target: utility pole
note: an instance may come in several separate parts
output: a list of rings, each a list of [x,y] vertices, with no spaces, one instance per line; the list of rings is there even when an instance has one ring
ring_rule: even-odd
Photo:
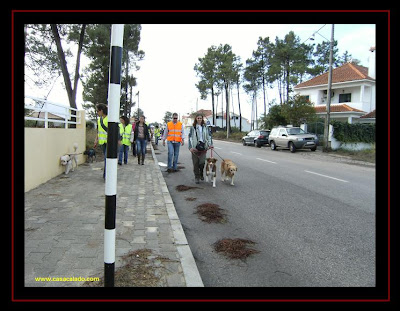
[[[332,63],[333,55],[334,33],[334,24],[332,24],[331,34],[330,47],[329,65],[328,84],[326,112],[325,124],[324,133],[324,151],[328,151],[329,145],[328,138],[329,140],[329,134],[330,112],[331,96],[332,90]]]

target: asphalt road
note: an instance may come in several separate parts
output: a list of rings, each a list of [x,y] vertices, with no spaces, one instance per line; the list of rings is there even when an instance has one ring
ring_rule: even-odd
[[[221,162],[219,156],[233,160],[239,166],[234,186],[220,180],[219,168],[217,174],[217,187],[213,188],[211,183],[195,184],[190,154],[186,145],[181,147],[179,161],[180,171],[175,173],[163,173],[204,284],[208,287],[325,287],[375,287],[375,168],[341,163],[319,151],[298,151],[293,154],[286,150],[273,151],[268,147],[259,148],[223,141],[214,141],[215,150],[214,155]],[[261,252],[251,255],[246,261],[228,259],[214,250],[213,244],[223,238],[243,238],[257,242],[253,247]],[[195,212],[195,207],[203,203],[216,203],[227,212],[227,222],[222,224],[209,224],[200,220]],[[167,162],[167,148],[160,145],[156,154],[161,166]],[[175,187],[182,184],[201,188],[178,193]],[[186,201],[187,197],[195,197],[196,201]]]

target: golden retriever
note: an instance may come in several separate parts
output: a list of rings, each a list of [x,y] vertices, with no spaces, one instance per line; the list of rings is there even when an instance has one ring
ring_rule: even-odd
[[[238,169],[237,167],[232,160],[226,159],[224,159],[221,164],[221,180],[223,181],[228,180],[229,177],[231,179],[231,183],[230,183],[233,187],[234,183],[234,176]]]

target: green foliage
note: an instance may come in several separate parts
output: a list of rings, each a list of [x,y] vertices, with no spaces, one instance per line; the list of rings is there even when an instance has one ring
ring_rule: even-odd
[[[71,107],[76,108],[76,85],[80,77],[79,72],[80,56],[82,51],[89,59],[90,63],[82,75],[83,93],[83,100],[87,103],[84,107],[92,118],[96,118],[95,104],[107,102],[109,60],[110,54],[110,46],[111,24],[60,24],[52,26],[48,24],[25,24],[25,63],[29,73],[28,78],[37,88],[45,89],[51,86],[50,93],[59,76],[63,73],[65,87],[69,97]],[[124,45],[121,87],[121,107],[126,107],[134,105],[127,101],[128,86],[132,88],[136,83],[136,78],[128,74],[130,65],[136,70],[140,69],[135,63],[144,57],[144,52],[138,49],[140,40],[141,24],[124,24]],[[70,47],[71,43],[78,44],[78,52],[74,60]],[[71,67],[68,71],[66,63],[72,63],[75,62],[75,75],[71,74]],[[59,41],[59,48],[60,56],[57,52],[56,45]],[[64,63],[63,59],[62,54],[66,55]]]
[[[308,122],[314,122],[316,119],[315,109],[313,104],[310,101],[306,100],[304,96],[296,95],[288,101],[282,105],[282,114],[288,122],[288,123],[298,127],[301,123]]]
[[[342,142],[347,143],[356,143],[360,142],[369,143],[375,143],[375,124],[361,123],[350,124],[348,123],[336,121],[337,120],[332,120],[331,123],[334,129],[333,134],[334,138]]]
[[[230,133],[228,141],[233,141],[240,142],[242,139],[247,133],[248,132],[242,132],[237,131]],[[226,131],[220,131],[212,133],[212,138],[214,139],[218,139],[227,140],[226,138],[227,136]]]
[[[297,84],[308,71],[313,62],[311,53],[314,46],[301,43],[300,37],[295,35],[293,31],[291,31],[282,39],[276,37],[271,60],[271,65],[268,71],[268,79],[270,83],[278,81],[281,104],[289,99],[289,94],[293,91],[293,87]]]
[[[173,113],[169,111],[166,111],[164,116],[163,121],[165,124],[172,120],[172,117]]]
[[[227,44],[221,44],[217,47],[214,45],[207,49],[207,54],[202,58],[198,58],[199,62],[195,64],[194,69],[200,80],[196,85],[197,89],[198,89],[203,100],[207,98],[208,94],[211,94],[213,115],[213,120],[215,123],[214,114],[214,96],[220,91],[225,90],[226,109],[229,109],[228,95],[230,86],[235,83],[239,85],[240,81],[239,80],[241,67],[240,60],[232,51],[232,47]],[[228,129],[230,126],[230,122],[228,122]],[[240,103],[239,105],[239,111],[240,109]]]
[[[315,58],[315,64],[313,68],[310,68],[309,73],[315,76],[323,73],[328,71],[329,69],[330,42],[331,41],[324,41],[316,45],[316,49],[313,55]],[[334,40],[333,49],[333,55],[332,60],[333,64],[333,68],[339,67],[348,62],[351,61],[357,65],[360,61],[352,58],[352,56],[347,50],[339,57],[338,50],[337,46],[339,41]]]
[[[288,123],[285,117],[282,113],[282,106],[280,105],[273,105],[269,110],[268,116],[264,116],[260,118],[261,124],[260,123],[260,128],[266,129],[270,129],[274,127],[275,126],[288,124]]]
[[[87,121],[86,122],[86,128],[89,129],[93,129],[95,127],[95,123],[93,121],[89,120]]]
[[[260,118],[261,124],[260,128],[269,129],[275,126],[291,124],[295,126],[299,126],[302,122],[311,123],[317,120],[314,107],[312,103],[306,100],[304,96],[295,95],[287,102],[281,105],[275,105],[270,108],[268,115]]]
[[[207,97],[209,91],[213,90],[216,86],[217,82],[216,73],[217,68],[216,59],[216,46],[211,46],[207,51],[204,57],[198,59],[199,62],[195,64],[194,69],[196,71],[197,75],[200,79],[199,83],[196,85],[201,95],[201,99],[205,100]]]
[[[110,53],[111,24],[90,24],[87,28],[87,43],[84,47],[84,52],[91,62],[84,72],[85,79],[82,80],[83,88],[83,100],[92,103],[92,105],[99,103],[107,103],[108,89]],[[141,24],[125,24],[124,29],[124,41],[123,39],[124,48],[121,72],[121,111],[127,105],[131,108],[134,104],[126,101],[128,89],[132,89],[136,84],[136,78],[128,73],[138,69],[136,62],[144,58],[144,52],[138,49],[140,40]],[[131,99],[134,100],[134,94]]]

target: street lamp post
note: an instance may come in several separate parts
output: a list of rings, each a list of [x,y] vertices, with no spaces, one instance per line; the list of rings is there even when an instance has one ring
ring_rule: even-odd
[[[324,151],[328,151],[329,145],[328,138],[329,140],[329,131],[330,115],[331,93],[332,93],[331,88],[332,90],[332,61],[333,55],[334,33],[334,24],[332,24],[330,47],[329,66],[328,83],[327,99],[326,112],[325,124],[324,133]]]

